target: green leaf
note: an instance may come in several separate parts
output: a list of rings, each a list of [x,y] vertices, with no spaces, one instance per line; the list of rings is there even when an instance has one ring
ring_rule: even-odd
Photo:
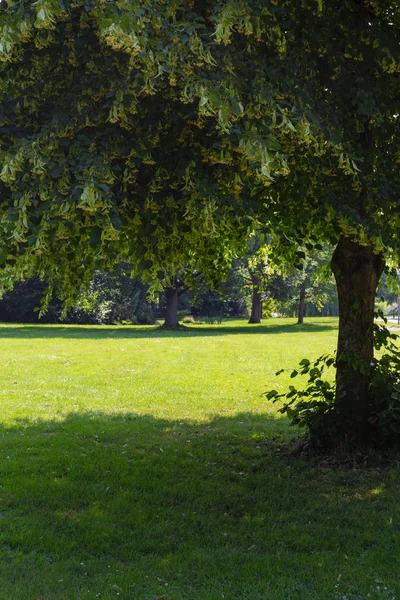
[[[115,230],[120,231],[121,227],[121,219],[119,214],[114,212],[111,216],[111,222]]]
[[[92,248],[96,248],[100,246],[101,244],[102,231],[103,231],[101,227],[97,226],[96,226],[92,228],[92,229],[90,237],[90,244]]]

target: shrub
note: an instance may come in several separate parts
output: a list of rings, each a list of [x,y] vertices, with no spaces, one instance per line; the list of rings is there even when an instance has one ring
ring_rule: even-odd
[[[267,399],[275,402],[280,401],[284,404],[278,411],[287,415],[293,424],[305,428],[313,442],[321,446],[329,446],[337,441],[337,432],[347,430],[342,416],[335,409],[335,396],[336,392],[332,370],[327,374],[329,370],[336,367],[336,355],[323,355],[313,362],[305,358],[300,361],[299,368],[292,371],[291,377],[306,376],[307,382],[304,389],[298,389],[292,384],[287,392],[279,393],[275,390],[265,392]],[[387,322],[381,312],[376,315],[384,319],[384,325],[374,324],[374,348],[382,354],[373,361],[369,390],[368,423],[367,439],[377,446],[391,447],[400,445],[400,351],[397,344],[398,335],[389,331],[386,326]],[[276,374],[282,374],[283,369]]]
[[[37,277],[17,284],[13,290],[6,293],[0,301],[0,319],[4,321],[33,323],[37,322],[50,323],[65,322],[71,324],[108,324],[126,321],[136,324],[153,324],[155,320],[153,308],[147,299],[147,287],[138,280],[125,273],[123,264],[116,271],[108,274],[97,271],[88,289],[83,291],[78,298],[75,305],[68,313],[66,317],[62,319],[62,306],[55,294],[49,304],[47,311],[44,315],[39,316],[39,307],[47,285]]]

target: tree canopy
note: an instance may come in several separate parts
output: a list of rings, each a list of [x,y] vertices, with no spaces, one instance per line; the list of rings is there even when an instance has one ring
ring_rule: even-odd
[[[9,238],[25,264],[33,255],[50,270],[54,253],[66,256],[75,273],[85,251],[88,256],[129,252],[142,257],[142,269],[158,263],[155,253],[179,268],[182,249],[195,248],[197,254],[205,255],[204,238],[237,236],[238,224],[260,215],[291,234],[304,231],[336,241],[342,233],[373,241],[378,250],[398,247],[399,152],[396,131],[399,119],[399,10],[393,2],[348,1],[221,2],[171,1],[124,2],[41,0],[35,3],[24,1],[3,2],[0,9],[1,105],[1,169],[4,239]],[[46,251],[51,248],[50,261],[46,262]]]

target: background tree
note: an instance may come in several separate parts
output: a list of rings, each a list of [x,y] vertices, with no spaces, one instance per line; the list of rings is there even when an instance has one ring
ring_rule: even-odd
[[[179,317],[178,310],[180,297],[189,289],[185,282],[185,270],[187,281],[189,278],[194,286],[195,273],[187,273],[187,269],[182,268],[173,276],[161,281],[161,285],[165,285],[160,295],[161,299],[160,303],[163,307],[164,315],[164,321],[163,328],[170,329],[177,328],[179,325]]]
[[[263,315],[263,298],[266,292],[274,271],[269,256],[269,247],[264,243],[262,243],[260,235],[255,231],[247,245],[247,250],[243,257],[235,261],[235,267],[251,290],[251,310],[249,322],[254,324],[261,323],[261,319]]]
[[[320,311],[329,298],[336,301],[336,290],[331,288],[334,287],[333,278],[329,263],[329,259],[331,254],[331,248],[327,246],[323,249],[322,247],[310,250],[305,249],[304,253],[304,257],[301,263],[301,269],[292,269],[292,294],[294,291],[297,301],[297,323],[302,324],[304,320],[306,302],[313,303]]]
[[[221,318],[222,316],[231,317],[248,317],[248,308],[249,298],[248,289],[245,287],[243,279],[236,268],[232,267],[228,272],[226,281],[222,281],[219,286],[212,289],[207,284],[203,276],[197,277],[196,286],[192,287],[186,294],[190,308],[190,312],[194,317]]]
[[[155,324],[155,305],[147,299],[148,288],[136,278],[131,278],[129,265],[120,265],[117,269],[106,274],[99,271],[95,273],[89,287],[78,294],[75,305],[64,315],[61,301],[54,294],[49,303],[48,309],[44,314],[40,314],[41,301],[46,289],[46,282],[42,281],[37,277],[16,284],[13,290],[6,293],[0,300],[0,320],[8,322],[29,323],[107,324],[114,323]]]

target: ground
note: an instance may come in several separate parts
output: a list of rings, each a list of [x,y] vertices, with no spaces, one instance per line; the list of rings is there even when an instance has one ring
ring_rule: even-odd
[[[295,327],[294,321],[275,319],[256,327],[239,321],[220,325],[192,326],[174,333],[153,328],[114,327],[0,326],[1,348],[0,507],[0,600],[73,600],[77,599],[192,600],[289,600],[389,600],[400,598],[400,538],[399,467],[396,461],[382,468],[334,467],[288,455],[283,449],[290,438],[298,434],[261,395],[265,389],[289,384],[283,377],[275,378],[277,368],[291,368],[303,357],[313,358],[334,348],[337,323],[334,319],[309,319],[303,327]]]

